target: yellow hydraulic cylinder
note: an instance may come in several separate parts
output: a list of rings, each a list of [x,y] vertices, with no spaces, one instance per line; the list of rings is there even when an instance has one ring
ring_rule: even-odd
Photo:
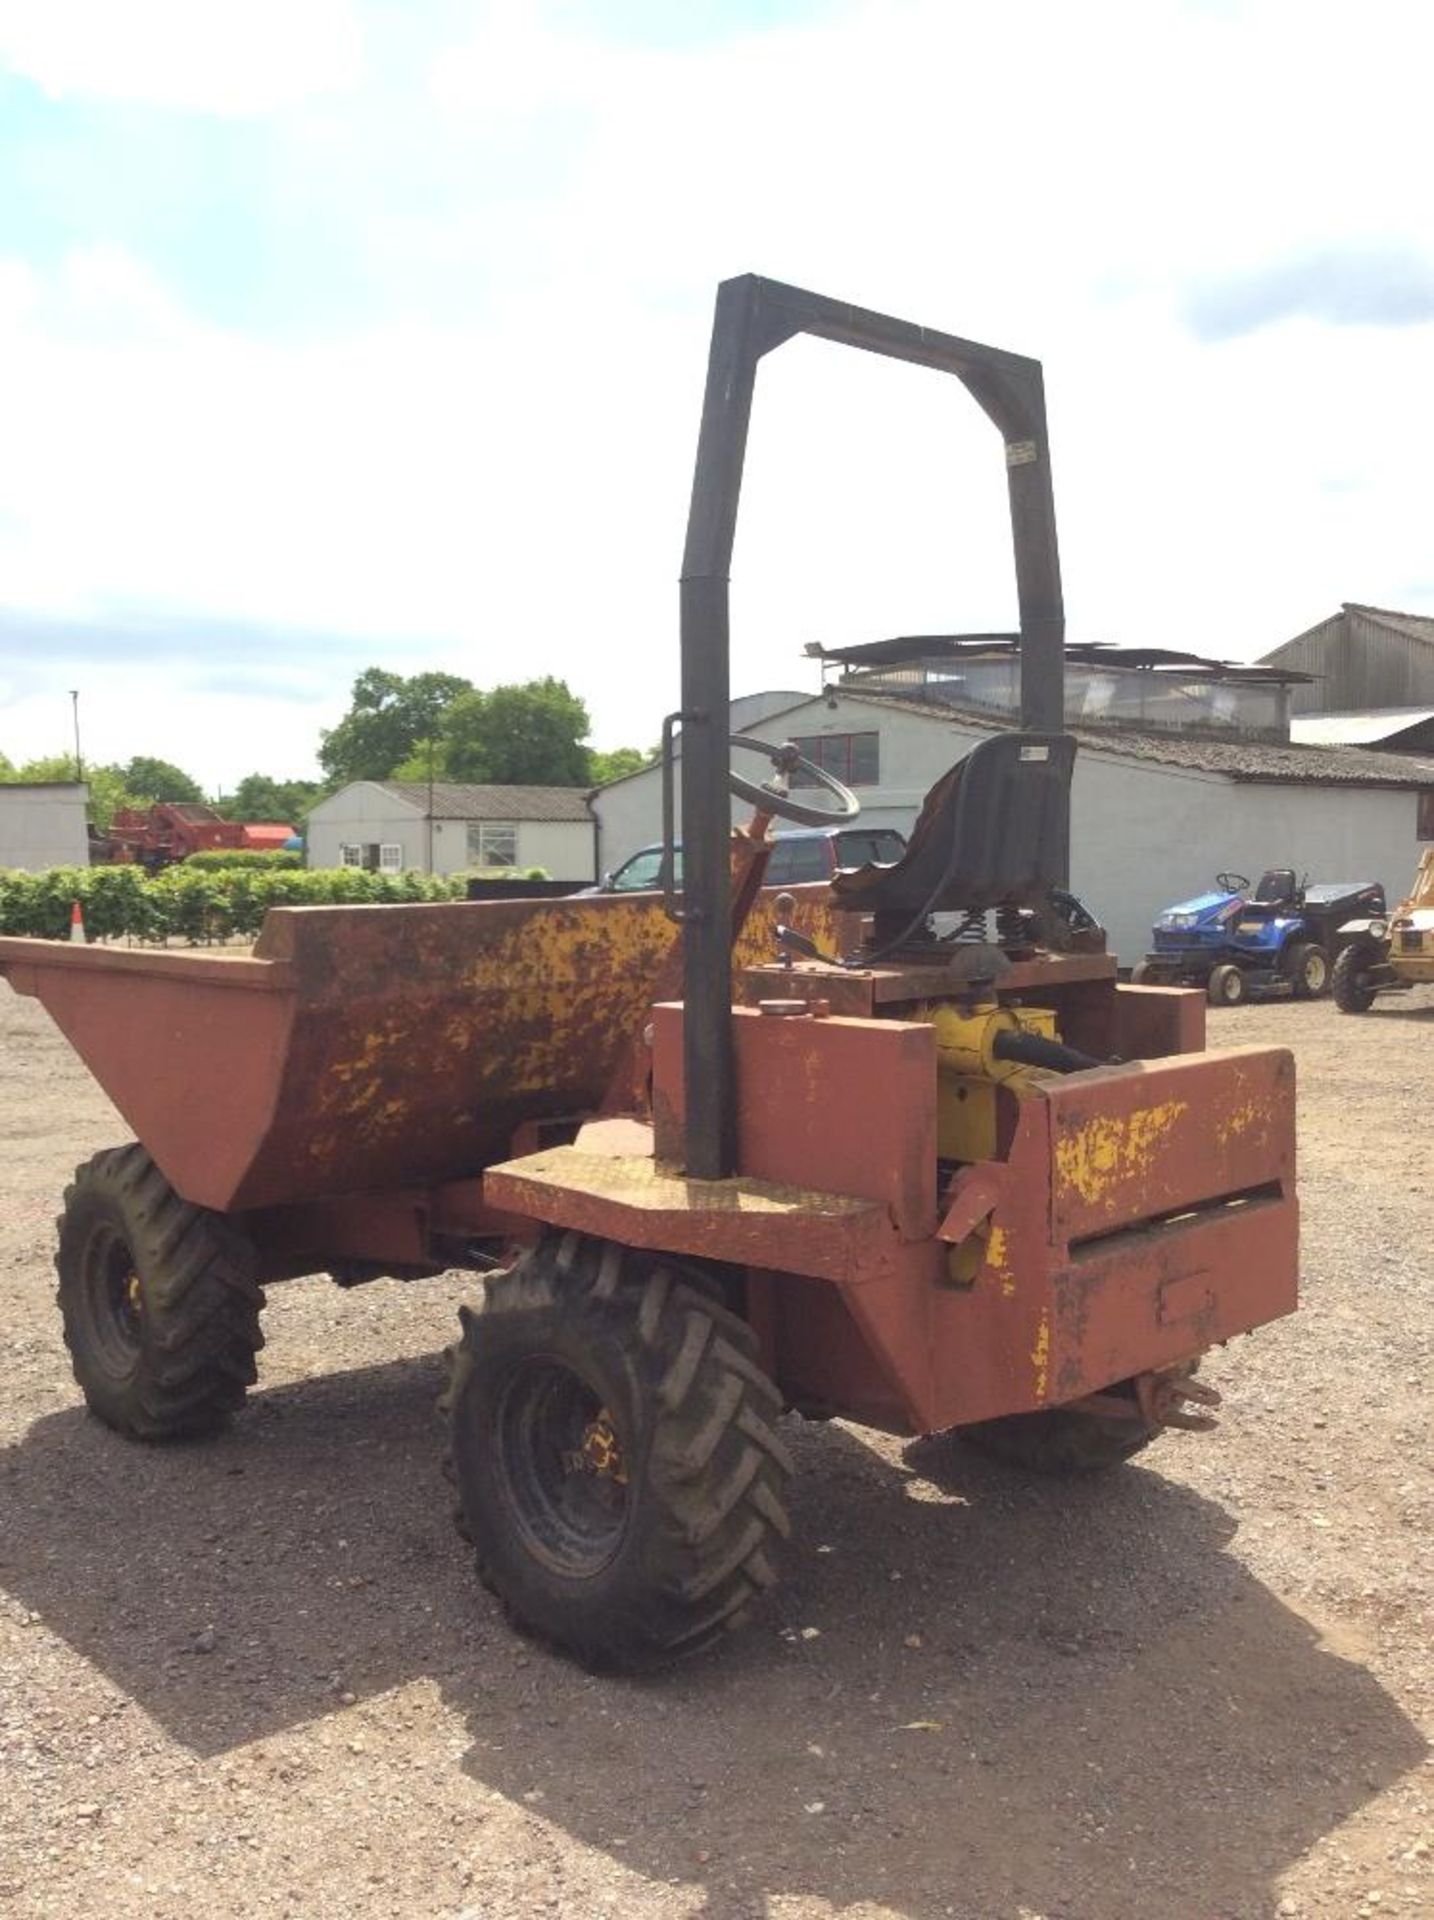
[[[997,1058],[994,1052],[995,1037],[1002,1032],[1034,1033],[1051,1040],[1059,1039],[1052,1009],[1002,1006],[993,1001],[963,1008],[942,1004],[929,1013],[936,1037],[938,1068],[938,1153],[942,1159],[968,1163],[996,1156],[996,1087],[1003,1084],[1019,1096],[1021,1084],[1030,1080],[1032,1070],[1021,1063]]]

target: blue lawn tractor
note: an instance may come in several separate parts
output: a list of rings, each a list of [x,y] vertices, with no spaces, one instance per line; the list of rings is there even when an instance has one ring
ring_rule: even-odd
[[[1216,890],[1166,909],[1154,924],[1152,949],[1130,974],[1133,983],[1204,986],[1213,1005],[1234,1006],[1252,991],[1311,999],[1326,992],[1338,946],[1340,926],[1353,915],[1384,912],[1384,890],[1378,881],[1302,884],[1292,869],[1272,869],[1263,874],[1252,892],[1245,876],[1227,872],[1216,875]]]

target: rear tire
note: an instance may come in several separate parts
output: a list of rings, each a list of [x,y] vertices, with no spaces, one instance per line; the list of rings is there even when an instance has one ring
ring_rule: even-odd
[[[1323,948],[1314,943],[1298,943],[1290,949],[1286,959],[1285,971],[1291,982],[1293,996],[1298,999],[1320,998],[1329,988],[1330,970],[1327,956]]]
[[[1374,1003],[1375,991],[1367,982],[1368,970],[1378,959],[1371,947],[1357,941],[1343,948],[1336,959],[1332,974],[1332,994],[1337,1007],[1342,1013],[1357,1014],[1367,1012]]]
[[[1212,1005],[1230,1007],[1240,1004],[1246,999],[1246,981],[1242,969],[1230,963],[1223,963],[1213,968],[1207,983],[1207,997]]]
[[[186,1202],[173,1190],[142,1146],[132,1145],[100,1153],[78,1169],[58,1224],[58,1300],[73,1371],[93,1414],[128,1437],[154,1441],[213,1432],[227,1423],[256,1379],[255,1355],[263,1343],[259,1319],[264,1302],[251,1243],[220,1215]]]
[[[697,1651],[740,1624],[754,1598],[774,1583],[773,1544],[790,1532],[783,1495],[793,1465],[775,1429],[781,1397],[758,1363],[751,1329],[713,1300],[700,1271],[571,1233],[548,1237],[509,1272],[488,1281],[483,1311],[464,1314],[445,1401],[462,1532],[474,1545],[479,1573],[517,1624],[592,1665],[636,1669]]]
[[[1121,1418],[1057,1408],[1044,1411],[1011,1415],[956,1430],[958,1439],[1010,1466],[1052,1477],[1068,1477],[1108,1470],[1135,1457],[1162,1431],[1139,1418]],[[1124,1390],[1117,1386],[1107,1390],[1118,1395]]]

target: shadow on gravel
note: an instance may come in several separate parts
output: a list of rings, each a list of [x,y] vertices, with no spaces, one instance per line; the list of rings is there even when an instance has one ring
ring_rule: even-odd
[[[213,1754],[334,1710],[342,1693],[375,1694],[432,1670],[434,1619],[443,1620],[447,1651],[466,1648],[465,1628],[485,1622],[448,1516],[434,1410],[442,1363],[435,1357],[327,1376],[253,1394],[233,1430],[213,1440],[159,1447],[127,1443],[77,1408],[39,1419],[19,1444],[0,1452],[0,1583],[156,1718],[171,1735],[201,1754]]]
[[[46,1417],[0,1459],[0,1584],[194,1752],[213,1754],[415,1680],[429,1679],[469,1727],[468,1775],[644,1878],[695,1889],[706,1920],[765,1914],[786,1898],[882,1903],[900,1915],[1014,1920],[1022,1908],[1058,1920],[1251,1920],[1274,1911],[1273,1883],[1306,1849],[1424,1757],[1421,1737],[1367,1671],[1337,1655],[1224,1551],[1235,1527],[1227,1512],[1159,1473],[1183,1442],[1164,1441],[1144,1467],[1073,1485],[1033,1484],[940,1441],[915,1444],[900,1465],[844,1428],[796,1427],[801,1473],[787,1581],[750,1630],[709,1659],[644,1682],[595,1678],[513,1636],[475,1581],[449,1523],[431,1409],[437,1362],[393,1364],[260,1392],[233,1434],[203,1446],[158,1450],[124,1445],[77,1411]]]

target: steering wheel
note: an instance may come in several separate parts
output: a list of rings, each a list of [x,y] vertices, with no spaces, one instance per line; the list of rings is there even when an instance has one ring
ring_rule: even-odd
[[[860,811],[860,799],[832,775],[801,756],[793,743],[787,742],[779,746],[745,735],[732,735],[729,745],[758,753],[769,761],[775,772],[774,780],[759,784],[731,770],[727,779],[730,791],[762,812],[804,825],[820,827],[843,824],[855,819]],[[793,798],[786,785],[792,774],[799,771],[836,800],[836,806],[821,806]]]
[[[1217,886],[1227,893],[1241,893],[1249,887],[1251,881],[1246,877],[1235,873],[1219,872],[1215,877]]]

